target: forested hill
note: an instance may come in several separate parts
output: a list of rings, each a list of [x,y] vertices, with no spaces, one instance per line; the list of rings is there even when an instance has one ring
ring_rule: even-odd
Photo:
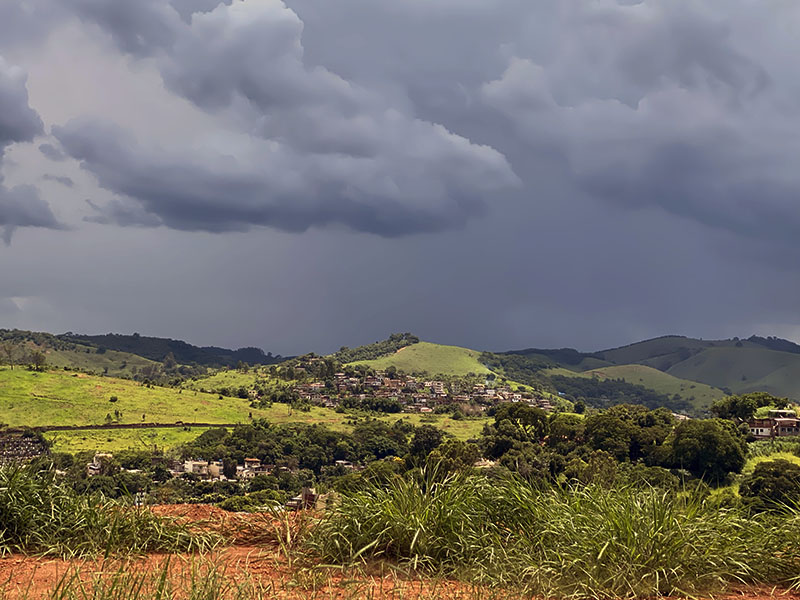
[[[138,355],[154,361],[162,362],[170,353],[179,364],[195,364],[205,366],[235,366],[240,362],[252,365],[268,365],[284,361],[284,357],[265,352],[259,348],[249,347],[233,350],[213,346],[199,347],[183,341],[156,337],[142,336],[137,333],[130,335],[115,334],[93,335],[74,334],[70,332],[56,337],[62,340],[90,345],[107,350],[114,350]]]

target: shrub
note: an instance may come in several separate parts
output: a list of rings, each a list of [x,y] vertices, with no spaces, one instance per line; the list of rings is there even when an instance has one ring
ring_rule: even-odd
[[[785,459],[779,459],[759,463],[751,474],[745,477],[740,484],[740,494],[747,504],[755,510],[782,510],[788,507],[800,505],[800,466]]]

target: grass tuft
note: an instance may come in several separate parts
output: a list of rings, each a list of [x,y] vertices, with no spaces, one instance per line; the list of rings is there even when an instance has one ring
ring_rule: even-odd
[[[170,519],[156,516],[146,508],[129,506],[107,500],[99,495],[79,495],[62,482],[57,481],[51,470],[37,471],[33,466],[17,466],[0,467],[0,555],[12,552],[70,557],[102,553],[109,554],[139,554],[147,552],[170,552],[199,551],[209,549],[221,540],[217,535],[190,531],[187,526]]]
[[[716,508],[692,491],[679,494],[653,489],[552,488],[540,489],[520,480],[491,481],[483,476],[463,475],[440,479],[431,476],[423,485],[399,479],[386,488],[375,486],[342,498],[313,531],[310,543],[324,561],[349,564],[387,558],[415,570],[466,579],[478,583],[512,587],[547,597],[635,598],[656,595],[683,595],[722,590],[732,583],[789,584],[800,568],[800,518],[796,511],[778,518],[769,515],[753,517],[738,510]]]

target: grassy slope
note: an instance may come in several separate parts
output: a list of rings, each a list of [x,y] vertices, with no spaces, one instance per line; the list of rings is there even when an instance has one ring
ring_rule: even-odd
[[[690,338],[685,338],[677,336],[668,336],[644,341],[617,348],[604,351],[600,353],[604,359],[616,364],[644,363],[660,357],[668,357],[674,355],[682,348],[693,350],[701,349],[709,346],[712,342]]]
[[[717,388],[727,388],[736,394],[757,391],[764,391],[777,395],[800,399],[800,354],[772,350],[761,345],[744,340],[703,340],[671,336],[641,342],[601,352],[605,359],[619,366],[636,364],[652,367],[681,379],[704,384]],[[642,384],[666,393],[665,380],[652,385]],[[569,369],[584,370],[583,368],[565,365]],[[687,350],[693,354],[687,358]]]
[[[249,408],[248,401],[235,398],[219,398],[215,395],[189,391],[181,393],[177,389],[156,387],[148,388],[133,381],[108,377],[98,377],[59,371],[38,373],[20,369],[1,368],[0,373],[0,413],[4,422],[11,425],[76,425],[105,423],[106,414],[119,410],[122,414],[121,423],[141,423],[143,413],[147,422],[199,421],[232,423],[247,420],[251,410],[254,416],[261,416],[265,412]],[[117,396],[118,402],[109,402],[110,396]]]
[[[130,375],[134,367],[138,369],[155,363],[145,358],[132,354],[110,350],[99,354],[93,348],[85,347],[85,349],[69,350],[57,350],[50,348],[44,350],[48,366],[59,368],[68,367],[82,369],[98,373],[103,373],[104,369],[108,369],[107,374],[113,376],[121,376]]]
[[[52,450],[56,452],[65,452],[74,453],[82,451],[98,451],[115,452],[126,449],[143,450],[152,450],[154,446],[163,449],[171,448],[192,440],[208,429],[196,427],[191,428],[126,430],[47,432],[44,436],[53,443]]]
[[[691,402],[694,407],[699,409],[706,408],[715,400],[724,396],[724,392],[705,384],[679,378],[647,366],[634,364],[609,367],[589,371],[584,374],[588,376],[596,375],[604,379],[622,379],[629,383],[643,386],[661,393],[671,396],[677,394]]]
[[[728,387],[735,393],[743,393],[753,391],[766,391],[773,394],[795,398],[800,398],[800,355],[775,351],[753,345],[740,347],[717,347],[709,348],[694,356],[671,367],[667,372],[680,378],[703,382],[716,387]]]
[[[222,369],[207,377],[187,381],[183,384],[186,388],[199,391],[220,389],[226,387],[232,390],[236,390],[240,387],[244,387],[248,389],[252,388],[259,377],[266,377],[264,371],[255,369],[251,369],[245,373],[235,370]]]
[[[368,361],[361,361],[352,364],[365,364],[376,369],[384,369],[391,366],[408,373],[424,371],[432,375],[437,374],[463,376],[471,373],[478,374],[485,374],[491,371],[479,362],[480,352],[455,346],[449,346],[424,342],[419,343],[406,347],[391,355]]]

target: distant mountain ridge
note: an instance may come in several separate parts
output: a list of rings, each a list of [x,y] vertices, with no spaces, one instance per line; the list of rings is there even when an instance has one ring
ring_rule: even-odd
[[[579,373],[595,372],[604,368],[628,365],[643,365],[684,380],[698,382],[732,393],[746,393],[754,391],[763,391],[800,400],[800,345],[785,339],[753,335],[748,338],[735,338],[716,340],[707,340],[676,335],[667,335],[601,351],[584,353],[573,349],[545,349],[531,348],[506,352],[501,354],[524,356],[533,361],[539,361],[557,369],[565,369]]]
[[[162,363],[170,353],[178,363],[217,367],[232,367],[241,362],[253,365],[266,365],[279,363],[286,358],[270,353],[265,353],[261,348],[247,347],[234,350],[213,346],[198,347],[183,341],[165,338],[142,336],[137,333],[129,335],[111,333],[100,335],[86,335],[69,332],[55,337],[66,341],[91,345],[99,348],[131,353]]]

